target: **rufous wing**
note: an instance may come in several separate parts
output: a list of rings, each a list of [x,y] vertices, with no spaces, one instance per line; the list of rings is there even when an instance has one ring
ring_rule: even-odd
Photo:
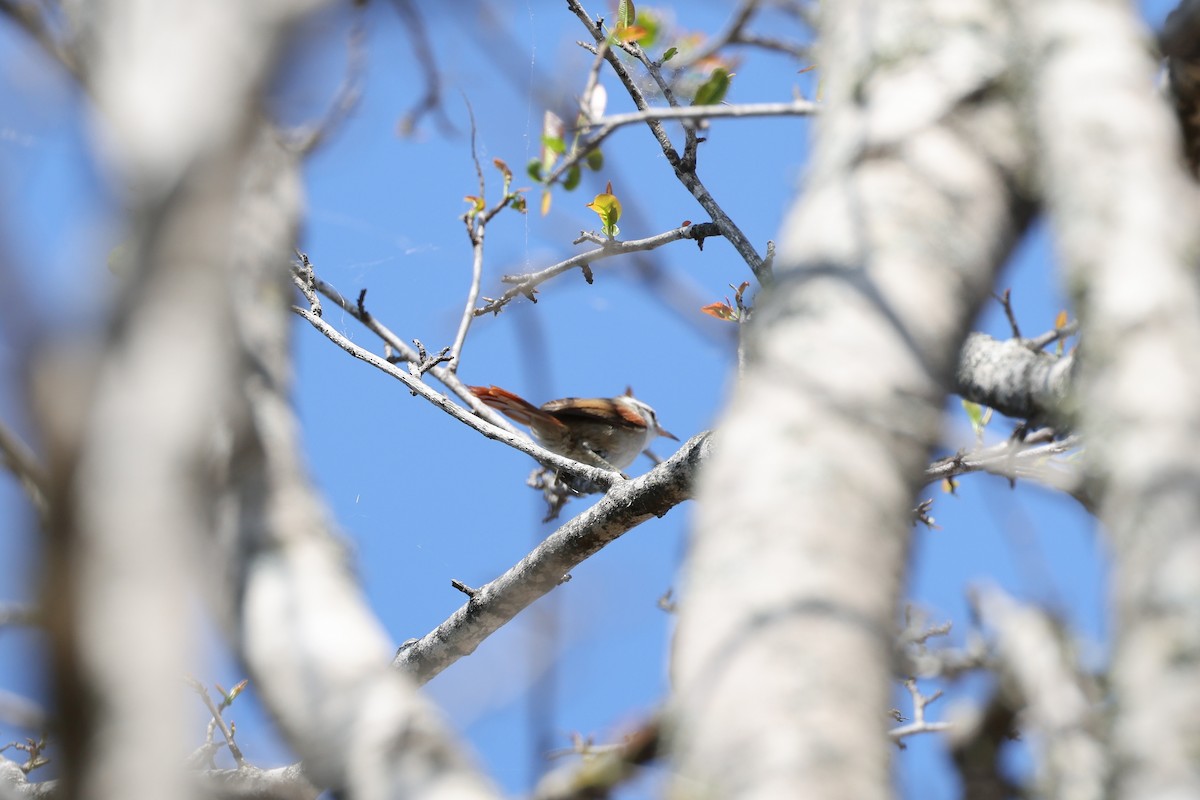
[[[480,386],[468,386],[469,390],[485,404],[492,408],[497,410],[517,422],[526,425],[530,425],[533,417],[542,413],[540,409],[513,393],[493,385],[488,387]]]

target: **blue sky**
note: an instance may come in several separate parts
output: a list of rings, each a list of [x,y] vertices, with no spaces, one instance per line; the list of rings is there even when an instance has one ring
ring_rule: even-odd
[[[367,63],[360,105],[307,165],[309,212],[302,242],[319,275],[349,296],[366,287],[368,309],[401,335],[438,350],[452,341],[470,276],[470,247],[458,218],[477,185],[466,134],[470,102],[491,199],[500,185],[490,159],[504,158],[527,186],[522,166],[537,154],[545,95],[563,107],[581,89],[590,57],[574,44],[585,32],[559,1],[508,3],[502,19],[479,27],[468,12],[432,12],[427,21],[444,86],[444,108],[458,135],[445,135],[428,119],[411,139],[397,136],[396,125],[422,92],[419,72],[400,21],[386,2],[368,11]],[[353,550],[368,598],[397,642],[424,634],[463,603],[449,580],[481,585],[505,570],[546,534],[539,497],[522,484],[532,465],[526,456],[484,439],[338,349],[298,320],[296,394],[314,477]],[[511,793],[526,789],[533,750],[526,705],[531,688],[551,704],[556,747],[574,730],[607,741],[655,708],[664,695],[671,620],[655,603],[676,581],[692,509],[685,506],[638,528],[577,569],[571,582],[430,684],[429,691],[471,743],[487,770]],[[560,396],[613,395],[631,385],[681,439],[710,427],[729,389],[734,360],[732,326],[699,314],[698,306],[721,299],[750,274],[727,242],[710,238],[702,251],[687,241],[657,251],[645,269],[612,260],[596,265],[594,286],[571,273],[544,287],[535,306],[524,301],[474,323],[459,373],[470,383],[496,383],[539,403]],[[120,237],[111,196],[89,154],[90,126],[79,93],[7,24],[0,24],[0,242],[20,278],[3,313],[70,336],[91,336],[111,288],[106,256]],[[929,489],[940,530],[916,532],[911,593],[935,620],[954,620],[956,641],[967,628],[964,586],[988,579],[1061,612],[1082,632],[1099,664],[1107,636],[1103,583],[1104,557],[1092,523],[1070,500],[985,477],[967,477],[954,497]],[[556,192],[551,215],[503,213],[488,227],[484,295],[496,290],[499,275],[547,266],[577,252],[571,240],[598,221],[583,205],[610,179],[625,208],[622,238],[641,238],[704,217],[643,127],[629,127],[609,140],[605,168],[573,193]],[[760,250],[774,237],[804,169],[808,123],[794,119],[717,121],[701,147],[699,172],[709,189]],[[344,72],[346,19],[331,13],[309,24],[276,86],[273,107],[291,124],[318,117]],[[1048,330],[1061,307],[1048,235],[1040,228],[1022,247],[999,285],[1011,287],[1023,333]],[[36,555],[28,514],[11,480],[0,480],[0,603],[31,597]],[[812,89],[812,78],[783,56],[748,55],[737,67],[729,102],[779,101]],[[905,796],[938,799],[957,795],[935,739],[926,737],[896,757]],[[0,629],[0,689],[38,694],[35,634]],[[231,712],[247,755],[263,765],[288,759],[250,697]],[[0,326],[0,418],[28,432],[14,373],[24,343]],[[687,30],[715,32],[723,23],[726,3],[695,2],[674,21]],[[206,634],[214,652],[196,676],[230,685],[242,675]],[[365,330],[327,306],[326,319],[364,346],[380,349]],[[990,307],[978,327],[1001,337],[1009,331],[999,307]],[[946,427],[950,448],[969,443],[970,434],[958,413]],[[631,110],[615,79],[604,76],[612,112]],[[1157,25],[1169,3],[1142,3],[1148,19]],[[929,710],[937,718],[955,701],[953,692]],[[0,727],[0,745],[23,734]],[[780,23],[771,33],[798,36],[800,31]],[[650,790],[642,782],[624,795],[637,798]],[[957,693],[977,697],[978,680]],[[573,500],[564,517],[586,506]]]

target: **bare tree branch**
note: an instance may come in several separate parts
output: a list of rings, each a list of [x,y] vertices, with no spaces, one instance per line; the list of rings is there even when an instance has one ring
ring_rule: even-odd
[[[607,240],[600,242],[600,247],[577,255],[532,274],[503,276],[502,280],[513,285],[497,298],[484,298],[486,304],[475,311],[476,315],[495,313],[518,296],[532,297],[536,287],[547,280],[574,268],[582,268],[606,259],[635,252],[655,249],[671,242],[688,239],[702,243],[704,238],[721,235],[718,227],[713,223],[699,223],[684,226],[642,239],[625,241]],[[597,241],[593,238],[582,234],[575,244],[585,241]]]
[[[52,57],[56,60],[73,76],[82,84],[86,82],[86,73],[82,72],[78,60],[78,56],[71,44],[62,42],[55,37],[45,17],[46,11],[43,5],[29,0],[0,0],[0,13],[8,16],[38,43]]]
[[[789,102],[771,103],[686,106],[676,106],[664,108],[649,107],[642,111],[603,117],[585,124],[583,129],[593,131],[578,142],[575,148],[544,180],[549,184],[557,180],[571,168],[582,161],[620,128],[634,124],[655,121],[697,121],[713,119],[803,116],[815,114],[820,109],[816,103],[804,100],[794,100]]]
[[[1016,711],[1006,699],[1003,692],[997,688],[982,708],[971,714],[962,714],[947,736],[951,756],[962,786],[963,797],[972,800],[1010,800],[1021,795],[1023,787],[1018,786],[1010,777],[1002,756],[1005,746],[1016,737]]]
[[[320,305],[316,300],[314,292],[318,292],[334,302],[337,306],[362,324],[382,341],[389,355],[388,362],[399,361],[418,365],[421,360],[417,351],[366,310],[365,303],[366,289],[361,292],[358,303],[350,301],[334,287],[316,276],[306,256],[301,254],[301,265],[293,267],[293,272],[299,282],[298,286],[309,301],[311,312],[318,317],[322,316]],[[444,367],[435,365],[427,371],[456,395],[476,414],[495,426],[517,436],[525,435],[502,415],[482,403],[459,377]]]
[[[347,64],[342,80],[332,96],[327,109],[320,119],[291,132],[287,136],[293,148],[298,152],[308,154],[330,138],[340,125],[348,119],[359,101],[367,65],[366,34],[364,27],[365,3],[354,9],[351,27],[347,37]]]
[[[48,477],[34,454],[15,432],[0,421],[0,461],[16,478],[40,515],[44,518],[48,511],[47,501]]]
[[[273,769],[264,769],[248,765],[233,769],[201,771],[192,775],[192,785],[201,796],[215,800],[316,800],[322,794],[306,777],[301,766],[297,764]],[[60,780],[30,781],[15,762],[0,756],[0,800],[58,800],[64,796]]]
[[[575,749],[583,758],[582,763],[569,765],[546,775],[538,784],[533,795],[534,800],[601,800],[609,795],[622,783],[635,774],[637,766],[655,760],[664,745],[660,719],[654,718],[644,724],[620,743],[598,746],[586,742]]]
[[[504,443],[558,470],[584,479],[598,486],[608,488],[624,480],[620,474],[583,464],[540,447],[530,439],[499,428],[467,411],[432,389],[420,380],[346,338],[321,318],[306,309],[292,306],[292,310],[337,345],[354,357],[364,361],[403,383],[413,395],[419,395],[451,416],[487,437]]]
[[[793,43],[772,37],[766,37],[748,32],[747,28],[751,20],[764,4],[761,0],[741,0],[723,30],[707,39],[696,49],[676,58],[671,64],[680,70],[716,56],[721,50],[734,45],[743,45],[756,46],[788,54],[798,58],[806,54],[808,48],[798,43]]]
[[[1039,437],[1031,441],[1011,441],[969,452],[962,452],[937,460],[926,469],[926,480],[932,482],[974,472],[982,472],[1012,479],[1023,478],[1074,497],[1092,511],[1093,501],[1086,493],[1082,472],[1054,460],[1054,456],[1063,455],[1079,448],[1083,442],[1079,436],[1070,436],[1061,440],[1045,442]]]
[[[1167,59],[1170,88],[1188,162],[1194,176],[1200,173],[1200,43],[1200,3],[1195,0],[1181,0],[1177,8],[1168,15],[1159,41],[1162,52]]]
[[[771,117],[802,116],[815,114],[819,109],[819,105],[813,101],[793,100],[786,102],[684,106],[664,108],[651,108],[641,111],[603,117],[588,124],[584,127],[598,129],[595,136],[601,138],[624,126],[656,120],[660,121]]]
[[[255,95],[290,23],[315,3],[264,2],[251,13],[234,0],[218,0],[200,7],[172,0],[147,4],[117,0],[103,4],[72,4],[72,26],[86,43],[80,65],[105,129],[107,150],[131,211],[133,265],[98,351],[88,353],[96,367],[94,377],[63,369],[37,383],[43,394],[31,400],[53,459],[50,478],[49,573],[45,617],[55,642],[56,686],[68,797],[182,798],[186,793],[183,695],[178,682],[187,669],[195,556],[212,505],[204,465],[214,420],[229,398],[233,370],[228,305],[222,265],[246,143],[243,135],[256,109]],[[178,358],[177,341],[188,342],[188,359]]]
[[[1110,760],[1102,739],[1104,724],[1094,695],[1097,687],[1087,687],[1071,654],[1065,631],[1036,609],[1022,606],[997,587],[976,590],[972,602],[982,622],[996,632],[996,657],[1001,674],[1009,679],[1024,702],[1023,721],[1039,745],[1033,749],[1038,766],[1038,792],[1040,796],[1100,800],[1107,797],[1106,783],[1110,775]]]
[[[916,680],[910,678],[905,681],[905,687],[909,692],[912,699],[913,709],[913,717],[911,721],[903,725],[890,729],[887,734],[893,741],[900,743],[904,739],[918,734],[941,732],[948,730],[952,727],[950,723],[927,720],[925,714],[926,708],[944,694],[940,690],[931,695],[925,695],[919,690]]]
[[[972,333],[964,343],[955,374],[956,390],[963,398],[993,408],[1007,416],[1028,420],[1036,424],[1041,421],[1061,427],[1069,425],[1072,415],[1068,406],[1068,389],[1074,365],[1073,357],[1056,357],[1018,339],[998,341],[983,333]]]
[[[694,158],[689,160],[680,156],[658,119],[648,119],[647,123],[677,177],[709,215],[724,236],[735,248],[761,283],[766,285],[770,280],[769,274],[763,271],[763,260],[754,247],[728,215],[717,203],[696,174]],[[610,49],[604,56],[641,112],[650,108],[642,92],[622,63]],[[607,33],[593,21],[578,0],[568,0],[568,7],[585,26],[598,46],[606,39]]]
[[[200,773],[195,782],[206,797],[210,797],[214,800],[317,800],[321,793],[307,778],[300,764],[271,769],[262,769],[247,764],[236,769],[226,770],[210,770]]]
[[[50,780],[38,782],[31,782],[17,763],[0,754],[0,800],[51,800],[63,795],[60,782],[56,780]]]
[[[227,630],[272,715],[304,760],[304,773],[314,785],[339,789],[354,797],[487,798],[495,792],[468,761],[436,712],[407,679],[389,668],[390,641],[359,591],[318,494],[307,476],[296,417],[289,398],[290,277],[284,265],[294,245],[301,206],[301,176],[297,158],[267,129],[256,139],[258,147],[246,172],[233,239],[234,260],[229,269],[235,335],[241,356],[237,384],[239,405],[226,415],[213,459],[220,467],[215,534],[210,543],[221,584],[215,596]]]
[[[664,516],[671,508],[691,497],[693,477],[699,464],[708,457],[708,434],[699,434],[684,444],[675,455],[641,477],[612,487],[602,500],[552,533],[532,552],[498,578],[475,590],[466,605],[431,632],[400,647],[392,664],[422,682],[428,681],[459,658],[471,653],[486,638],[538,598],[558,586],[570,570],[620,536],[650,518]]]
[[[447,136],[458,132],[449,119],[442,104],[441,91],[441,79],[434,55],[429,43],[428,32],[413,0],[393,0],[393,4],[404,22],[413,53],[425,83],[425,92],[414,107],[403,117],[398,126],[401,136],[411,136],[423,118],[429,114],[433,114],[442,133]]]

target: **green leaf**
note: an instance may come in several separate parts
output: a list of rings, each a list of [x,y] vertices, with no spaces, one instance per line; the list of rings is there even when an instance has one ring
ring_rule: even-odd
[[[596,148],[587,154],[586,159],[587,166],[594,171],[598,171],[603,167],[604,159],[603,154],[600,149]]]
[[[617,24],[616,28],[619,33],[622,29],[635,23],[637,15],[633,2],[630,0],[620,0],[618,4],[617,13]]]
[[[543,178],[541,159],[534,158],[527,165],[526,171],[530,178],[538,182],[542,182]]]
[[[578,164],[573,164],[568,168],[566,176],[563,182],[563,188],[568,191],[574,190],[579,185],[581,177],[581,171]]]
[[[547,135],[543,135],[542,140],[543,145],[550,151],[556,154],[561,155],[565,153],[566,149],[566,145],[562,138]]]
[[[712,72],[709,77],[697,90],[691,105],[714,105],[720,103],[727,93],[733,74],[728,72],[724,67],[716,67]]]
[[[963,400],[962,405],[973,427],[978,427],[982,421],[982,406],[976,403],[967,400]]]
[[[676,55],[678,51],[677,47],[674,46],[667,49],[663,54],[660,61],[664,63],[670,60]]]
[[[653,12],[643,9],[637,13],[636,22],[636,26],[643,30],[643,34],[638,40],[639,45],[647,50],[653,47],[658,40],[661,30],[661,24],[659,15]]]

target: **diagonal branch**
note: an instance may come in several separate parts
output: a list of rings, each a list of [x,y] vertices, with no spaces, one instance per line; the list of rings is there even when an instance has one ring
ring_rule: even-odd
[[[390,362],[401,361],[411,364],[421,364],[420,354],[394,332],[366,310],[364,289],[357,303],[350,301],[334,287],[316,276],[305,255],[301,254],[301,264],[293,266],[293,273],[302,292],[310,302],[312,313],[319,317],[323,316],[319,304],[315,302],[315,292],[323,295],[377,336],[384,344]],[[478,415],[495,426],[516,435],[524,435],[502,415],[482,403],[456,374],[443,367],[435,365],[426,371],[448,388]]]
[[[16,0],[0,0],[0,14],[7,15],[40,45],[49,55],[55,59],[74,77],[82,84],[86,85],[88,76],[82,69],[74,49],[70,44],[58,41],[46,21],[44,9],[41,4]]]
[[[627,241],[609,240],[603,242],[600,247],[578,254],[538,272],[522,275],[503,276],[502,280],[513,285],[497,298],[484,298],[486,304],[474,312],[478,315],[497,312],[519,295],[533,299],[534,290],[542,283],[573,268],[585,268],[596,262],[624,254],[655,249],[671,242],[686,239],[694,240],[702,245],[704,239],[711,236],[721,236],[719,227],[713,223],[698,223],[683,226],[643,239]],[[577,239],[575,243],[591,239],[585,235]]]
[[[602,500],[555,531],[523,559],[498,578],[474,591],[468,602],[430,633],[399,648],[393,665],[410,673],[420,682],[426,682],[455,661],[473,652],[479,644],[538,598],[550,592],[566,578],[570,570],[614,540],[651,517],[661,517],[676,505],[691,497],[694,475],[711,448],[707,432],[691,438],[675,455],[641,477],[612,487]]]
[[[696,174],[694,159],[683,159],[675,148],[660,121],[648,118],[647,124],[679,180],[709,215],[725,237],[743,258],[762,285],[770,281],[769,270],[764,268],[764,261],[742,231],[717,203]],[[642,91],[615,53],[610,48],[604,56],[641,112],[648,110],[649,106]],[[577,0],[567,0],[568,7],[588,29],[598,46],[607,38],[601,25],[593,23],[588,13]]]
[[[17,434],[0,422],[0,461],[17,479],[40,515],[44,518],[48,510],[47,499],[48,480],[44,470],[33,453]]]
[[[309,310],[293,306],[292,311],[309,322],[316,329],[352,356],[368,363],[403,383],[413,395],[419,395],[461,422],[490,438],[504,443],[559,471],[582,478],[601,487],[608,488],[622,481],[620,474],[589,466],[544,449],[526,437],[515,435],[475,416],[443,395],[435,391],[416,377],[400,369],[385,359],[370,352],[345,337],[320,317]]]

